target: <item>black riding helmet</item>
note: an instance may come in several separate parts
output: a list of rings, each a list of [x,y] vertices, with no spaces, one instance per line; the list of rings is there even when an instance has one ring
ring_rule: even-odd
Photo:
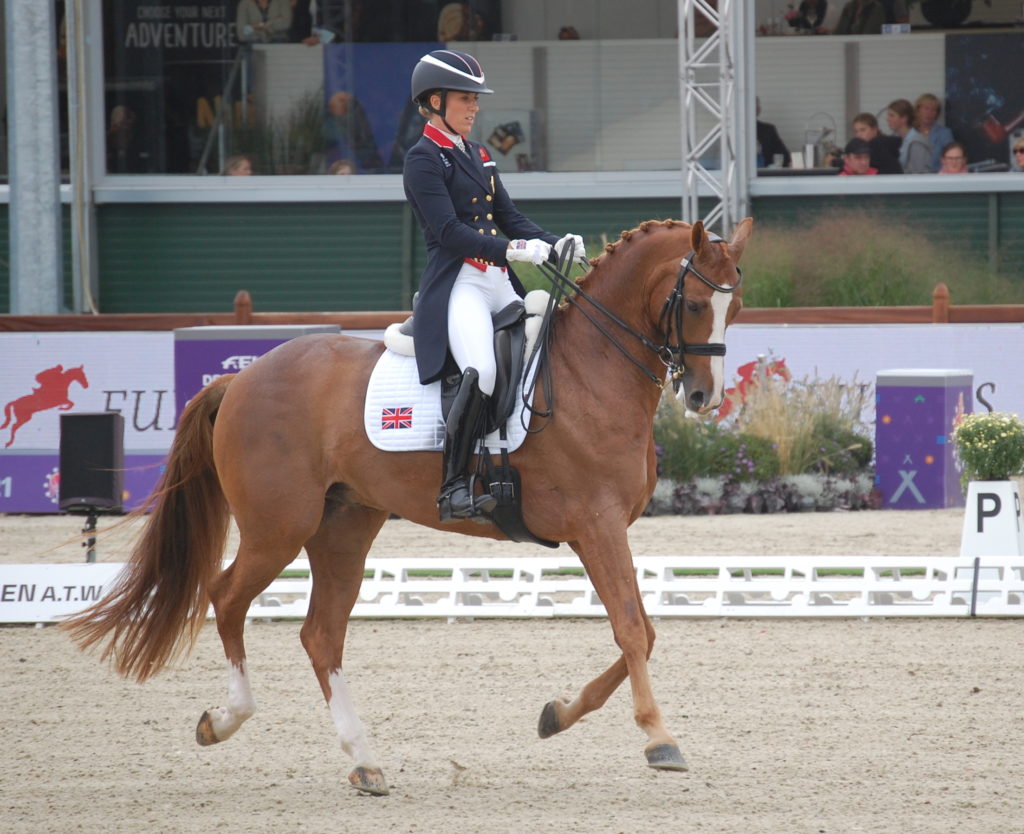
[[[484,73],[481,65],[472,55],[454,50],[443,49],[433,51],[422,57],[414,68],[411,79],[411,92],[412,100],[422,107],[445,118],[446,93],[451,90],[484,94],[490,94],[494,91],[486,86]],[[433,92],[441,93],[441,107],[437,110],[430,105],[429,98]]]

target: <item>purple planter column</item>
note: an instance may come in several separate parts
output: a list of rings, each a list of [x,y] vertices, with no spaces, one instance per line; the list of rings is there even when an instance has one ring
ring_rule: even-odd
[[[222,375],[240,371],[272,349],[296,337],[321,333],[340,333],[339,325],[276,325],[272,326],[240,325],[236,326],[203,326],[175,329],[174,334],[174,352],[176,419],[180,416],[187,402],[207,384]]]
[[[876,378],[876,419],[875,423],[876,485],[883,498],[883,507],[894,509],[929,509],[965,506],[950,437],[957,416],[973,411],[973,371],[967,370],[897,369],[878,372]]]

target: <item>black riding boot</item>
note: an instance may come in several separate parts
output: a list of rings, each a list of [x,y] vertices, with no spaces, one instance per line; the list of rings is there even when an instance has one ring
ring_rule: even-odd
[[[493,509],[496,505],[496,499],[488,494],[474,496],[470,491],[467,475],[468,464],[489,399],[487,395],[482,394],[477,384],[478,374],[475,369],[469,368],[464,372],[461,384],[448,415],[443,453],[443,482],[437,502],[441,522],[453,522],[478,516]]]

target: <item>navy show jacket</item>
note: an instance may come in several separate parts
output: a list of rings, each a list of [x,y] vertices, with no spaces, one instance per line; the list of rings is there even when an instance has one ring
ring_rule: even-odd
[[[553,245],[558,239],[532,222],[518,210],[502,184],[494,162],[483,145],[465,139],[466,154],[443,133],[427,123],[422,137],[406,154],[403,177],[405,192],[424,236],[428,261],[420,278],[419,293],[413,323],[415,349],[420,383],[429,384],[442,376],[448,352],[447,315],[449,297],[457,275],[467,260],[508,268],[506,253],[509,240],[538,238]],[[509,267],[509,277],[516,292],[522,297],[525,289]]]

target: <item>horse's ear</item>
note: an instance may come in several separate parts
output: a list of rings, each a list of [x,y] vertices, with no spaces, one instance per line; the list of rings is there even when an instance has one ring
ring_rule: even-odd
[[[707,242],[707,235],[702,220],[697,220],[693,225],[691,231],[691,248],[695,253],[699,254],[701,249]]]
[[[728,246],[731,259],[734,264],[738,263],[743,253],[746,244],[752,231],[753,219],[749,217],[742,221],[735,229]]]

